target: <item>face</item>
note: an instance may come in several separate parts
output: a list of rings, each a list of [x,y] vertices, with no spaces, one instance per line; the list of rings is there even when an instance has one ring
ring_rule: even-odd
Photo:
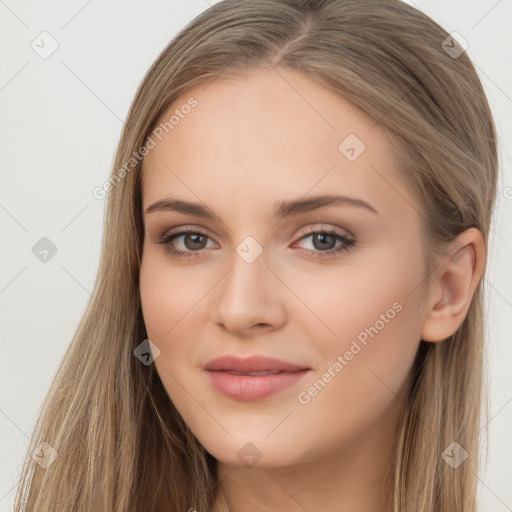
[[[218,78],[206,88],[194,88],[177,100],[160,121],[166,122],[177,108],[180,115],[144,159],[143,198],[145,235],[140,273],[140,292],[148,338],[161,350],[154,363],[171,401],[202,445],[215,457],[226,464],[239,465],[282,466],[315,460],[351,445],[359,438],[380,430],[396,416],[420,340],[424,316],[420,291],[425,271],[417,201],[401,179],[391,155],[391,141],[377,123],[342,98],[312,80],[294,72],[269,70],[249,73],[238,78]]]

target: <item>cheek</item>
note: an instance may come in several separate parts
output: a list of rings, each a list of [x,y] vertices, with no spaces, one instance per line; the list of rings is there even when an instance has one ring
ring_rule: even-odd
[[[303,427],[311,431],[316,426],[319,430],[319,444],[316,449],[323,449],[327,453],[334,448],[335,443],[345,443],[349,437],[356,436],[378,425],[384,425],[393,415],[391,411],[395,411],[405,403],[408,378],[417,350],[419,341],[415,327],[415,308],[404,305],[387,324],[374,322],[374,315],[368,313],[368,320],[363,328],[358,331],[365,336],[339,337],[336,346],[325,347],[325,352],[331,354],[326,359],[325,366],[308,382],[304,383],[297,396],[298,408],[296,418],[303,418]],[[353,331],[358,330],[355,325]]]
[[[160,349],[160,355],[155,361],[155,367],[169,396],[182,413],[187,409],[190,396],[182,390],[190,388],[190,368],[200,360],[200,347],[197,342],[201,337],[199,332],[203,327],[208,316],[208,293],[218,280],[203,271],[201,275],[190,266],[186,268],[170,264],[163,255],[152,253],[144,257],[140,269],[140,291],[143,315],[148,338]]]
[[[140,291],[143,314],[148,336],[152,336],[158,341],[164,342],[173,338],[177,329],[184,333],[183,325],[191,327],[189,320],[199,311],[201,303],[210,287],[203,276],[199,277],[189,268],[171,267],[165,260],[165,256],[157,256],[153,257],[149,256],[142,261],[140,272]],[[159,348],[165,350],[165,346]]]
[[[294,308],[290,313],[290,322],[299,324],[309,335],[306,339],[318,346],[319,352],[330,355],[348,350],[353,339],[357,338],[363,343],[378,331],[377,339],[393,338],[389,343],[400,344],[400,339],[408,339],[410,329],[404,318],[419,312],[420,306],[416,290],[423,277],[420,254],[412,247],[407,254],[399,253],[391,244],[388,248],[381,250],[377,258],[374,253],[348,259],[338,266],[323,267],[313,273],[307,272],[298,272],[293,269],[286,269],[283,279],[290,287],[299,301],[289,294],[286,304]]]
[[[390,253],[389,258],[383,258],[378,265],[367,266],[361,274],[352,267],[350,273],[343,272],[339,274],[338,287],[336,276],[331,279],[328,294],[315,293],[309,295],[310,303],[319,311],[323,311],[322,320],[335,332],[314,338],[314,328],[309,331],[310,339],[316,339],[317,350],[321,353],[321,362],[314,376],[302,386],[297,400],[303,414],[322,425],[322,432],[326,439],[332,439],[341,431],[349,432],[372,424],[390,408],[401,404],[410,369],[419,346],[421,309],[418,284],[421,280],[421,265],[402,266]]]

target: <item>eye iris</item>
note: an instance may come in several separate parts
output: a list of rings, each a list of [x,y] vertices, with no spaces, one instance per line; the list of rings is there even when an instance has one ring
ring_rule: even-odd
[[[334,247],[326,247],[323,245],[326,241],[327,238],[327,245],[328,245],[332,244],[333,240],[335,244],[335,239],[333,235],[318,233],[320,234],[313,235],[313,245],[314,245],[316,249],[331,249]],[[318,247],[316,241],[320,240],[320,247]]]
[[[202,240],[203,244],[201,244],[201,239],[207,238],[203,235],[197,234],[186,234],[188,235],[184,235],[184,239],[185,245],[187,249],[194,250],[205,248],[201,245],[204,245],[204,240]],[[191,245],[187,243],[188,238],[193,239],[192,246],[189,246]],[[200,246],[199,248],[198,246],[194,244],[199,244]]]

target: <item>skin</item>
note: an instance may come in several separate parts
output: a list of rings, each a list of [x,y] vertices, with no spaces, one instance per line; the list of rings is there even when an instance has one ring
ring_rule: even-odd
[[[483,269],[485,254],[481,233],[475,229],[467,230],[453,244],[451,256],[439,260],[427,297],[422,296],[420,283],[426,278],[417,201],[402,179],[390,152],[390,139],[375,121],[315,81],[289,70],[250,72],[238,78],[218,78],[206,88],[195,87],[178,99],[161,120],[193,96],[199,102],[145,157],[143,169],[143,208],[168,197],[206,204],[218,217],[209,219],[172,211],[155,211],[144,215],[145,235],[140,277],[140,292],[148,337],[161,351],[154,363],[168,395],[200,443],[219,460],[219,481],[231,510],[244,512],[286,510],[391,511],[391,482],[385,479],[392,462],[394,433],[405,399],[410,370],[421,339],[435,343],[451,335],[462,322]],[[298,384],[259,401],[245,402],[225,397],[213,388],[201,367],[208,361],[225,354],[271,356],[310,367],[312,371]],[[360,198],[372,205],[380,215],[352,205],[331,206],[279,220],[271,215],[275,202],[334,193]],[[373,325],[397,303],[402,307],[354,357],[306,404],[299,402],[298,394],[308,390],[350,347],[364,329]],[[169,243],[176,249],[194,254],[189,258],[171,255],[158,240],[172,228],[193,227],[207,235],[200,242],[184,235]],[[357,241],[351,249],[323,258],[321,252],[344,244],[334,238],[321,245],[305,228],[320,232],[326,228]],[[367,148],[352,162],[337,147],[350,134],[356,134]],[[248,235],[254,238],[264,251],[250,264],[235,251]],[[249,442],[256,446],[261,458],[251,467],[236,454]]]

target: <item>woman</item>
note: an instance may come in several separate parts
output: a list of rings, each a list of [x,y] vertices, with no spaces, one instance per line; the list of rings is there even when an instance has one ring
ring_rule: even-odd
[[[224,0],[197,16],[161,53],[138,89],[122,134],[110,180],[95,193],[108,192],[101,262],[91,301],[46,400],[27,459],[15,510],[215,511],[304,510],[453,512],[476,510],[479,417],[482,374],[484,273],[489,230],[497,182],[496,133],[487,100],[472,64],[458,43],[426,15],[398,1],[302,0]]]

